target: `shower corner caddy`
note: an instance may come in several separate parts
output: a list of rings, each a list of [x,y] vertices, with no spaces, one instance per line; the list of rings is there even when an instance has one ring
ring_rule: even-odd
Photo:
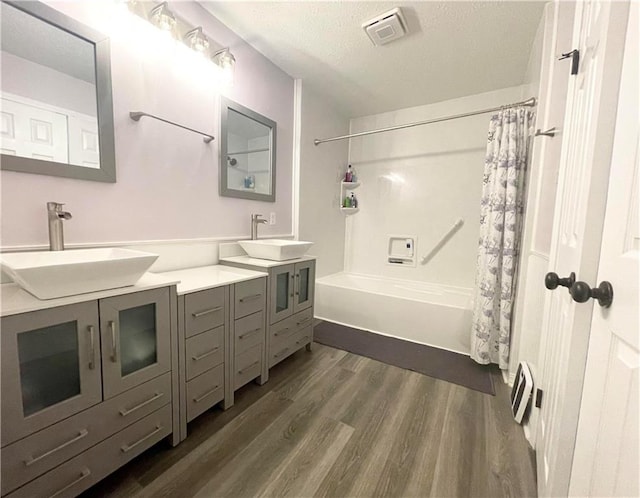
[[[361,185],[361,183],[357,181],[356,182],[352,182],[340,181],[340,205],[341,205],[340,209],[345,215],[354,214],[358,212],[360,208],[347,207],[343,207],[342,204],[346,195],[347,191],[355,189]]]

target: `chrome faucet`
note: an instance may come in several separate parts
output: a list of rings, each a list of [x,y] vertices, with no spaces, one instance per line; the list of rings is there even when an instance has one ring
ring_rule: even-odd
[[[257,238],[257,230],[258,224],[264,223],[265,224],[267,223],[267,219],[259,218],[263,215],[259,214],[252,214],[251,217],[251,240],[256,240]]]
[[[62,210],[64,203],[51,202],[47,202],[48,221],[49,235],[50,251],[59,251],[64,250],[63,220],[67,220],[72,218],[72,215],[68,212]]]

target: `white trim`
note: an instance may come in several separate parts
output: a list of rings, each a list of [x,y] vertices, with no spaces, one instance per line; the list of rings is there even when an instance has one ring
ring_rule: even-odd
[[[300,204],[301,152],[301,132],[302,110],[302,79],[294,79],[294,105],[293,128],[293,146],[292,197],[292,230],[295,241],[299,239],[300,224],[300,217],[299,208]]]
[[[189,244],[196,244],[222,242],[244,240],[248,238],[246,235],[231,236],[206,238],[178,239],[139,240],[81,243],[65,243],[65,249],[72,249],[97,248],[110,247],[119,247],[136,245],[159,245],[164,244],[168,245]],[[17,252],[32,251],[49,250],[49,244],[36,244],[33,245],[0,246],[0,252]],[[274,234],[268,238],[290,238],[295,235],[290,234]]]

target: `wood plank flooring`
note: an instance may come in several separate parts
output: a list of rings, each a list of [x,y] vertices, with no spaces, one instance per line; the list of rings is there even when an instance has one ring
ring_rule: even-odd
[[[511,418],[508,388],[496,376],[496,397],[315,343],[313,352],[300,351],[271,370],[269,382],[262,386],[251,384],[236,393],[236,405],[225,412],[216,408],[204,414],[189,425],[189,437],[175,449],[162,442],[86,492],[84,496],[189,497],[256,497],[260,496],[321,497],[462,497],[536,496],[535,465],[521,429]]]

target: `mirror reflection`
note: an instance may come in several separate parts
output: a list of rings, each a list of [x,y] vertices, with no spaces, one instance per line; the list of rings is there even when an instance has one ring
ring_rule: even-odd
[[[221,195],[251,199],[271,201],[275,200],[274,180],[275,176],[275,137],[276,123],[250,110],[228,100],[224,99],[222,109],[221,148],[222,155],[221,160]]]
[[[43,160],[92,168],[100,168],[97,112],[95,55],[93,44],[3,2],[1,6],[1,43],[0,62],[2,69],[0,85],[2,103],[0,145],[2,154]]]

